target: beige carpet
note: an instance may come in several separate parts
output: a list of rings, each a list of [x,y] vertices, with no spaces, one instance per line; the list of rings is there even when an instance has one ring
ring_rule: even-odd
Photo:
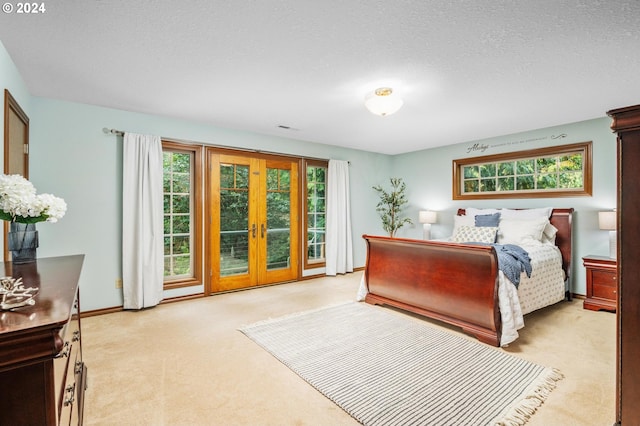
[[[192,301],[167,304],[140,312],[122,312],[83,319],[83,353],[89,369],[89,388],[86,395],[85,425],[358,425],[356,421],[277,360],[237,330],[243,326],[268,318],[353,300],[357,291],[361,272],[340,277],[318,279],[214,296]],[[611,425],[615,418],[615,314],[582,310],[582,300],[573,300],[527,315],[520,339],[505,350],[525,359],[558,368],[565,376],[527,425],[532,426],[562,425],[566,426]]]

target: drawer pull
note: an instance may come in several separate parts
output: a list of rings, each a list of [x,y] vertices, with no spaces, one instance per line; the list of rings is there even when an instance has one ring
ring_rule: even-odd
[[[74,342],[78,342],[80,339],[80,330],[76,330],[73,332],[72,341]]]
[[[55,356],[54,358],[61,358],[68,357],[70,350],[70,346],[68,341],[64,343],[64,345],[62,351],[56,355]]]
[[[75,399],[75,383],[72,385],[67,386],[65,390],[66,394],[63,405],[66,406],[73,404],[73,403]]]
[[[616,276],[614,275],[612,278],[612,280],[616,280]]]

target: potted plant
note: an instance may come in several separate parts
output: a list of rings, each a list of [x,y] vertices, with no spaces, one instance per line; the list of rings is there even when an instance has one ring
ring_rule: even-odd
[[[408,202],[405,195],[406,185],[401,178],[390,178],[391,186],[391,190],[388,192],[378,184],[372,188],[379,193],[380,200],[376,207],[376,209],[382,220],[383,229],[388,232],[390,237],[394,237],[396,231],[406,224],[413,224],[412,220],[407,217],[402,217],[401,213],[404,207]]]

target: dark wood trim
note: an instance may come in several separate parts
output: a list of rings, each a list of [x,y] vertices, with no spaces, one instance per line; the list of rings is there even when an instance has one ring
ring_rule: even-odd
[[[5,90],[4,133],[4,171],[6,174],[9,170],[9,153],[10,127],[9,129],[10,113],[13,112],[21,120],[25,127],[25,140],[22,142],[27,146],[29,143],[29,119],[27,115],[15,99],[7,89]],[[24,162],[23,166],[24,172],[23,176],[28,179],[29,175],[28,170],[29,170],[28,153],[26,151],[24,158]]]
[[[11,113],[15,114],[24,126],[24,139],[22,142],[23,147],[26,146],[26,149],[23,148],[24,156],[23,154],[22,174],[25,178],[29,179],[29,119],[27,115],[15,99],[11,94],[8,89],[5,89],[4,104],[4,173],[9,174],[12,170],[10,162],[10,149],[12,139],[10,121]],[[9,226],[8,222],[4,221],[3,226],[4,243],[3,244],[3,258],[5,262],[11,261],[7,243],[7,235],[9,230]]]
[[[452,171],[452,199],[457,200],[503,199],[523,198],[552,198],[576,196],[591,196],[593,187],[592,180],[592,141],[586,142],[521,151],[484,156],[453,160]],[[552,155],[558,155],[562,153],[583,151],[583,176],[584,186],[582,190],[537,190],[501,193],[497,192],[464,194],[462,192],[461,183],[463,179],[461,168],[466,165],[496,162]]]
[[[611,110],[607,113],[612,119],[611,129],[615,132],[623,132],[636,131],[640,130],[640,105],[639,105]]]
[[[616,421],[622,425],[640,425],[640,366],[637,361],[640,352],[640,329],[637,324],[640,313],[640,286],[637,281],[640,274],[640,243],[640,216],[637,212],[640,207],[640,193],[638,189],[640,178],[640,114],[640,105],[610,110],[606,113],[612,118],[611,128],[617,135],[617,273],[618,279],[617,308],[617,354],[616,377]]]

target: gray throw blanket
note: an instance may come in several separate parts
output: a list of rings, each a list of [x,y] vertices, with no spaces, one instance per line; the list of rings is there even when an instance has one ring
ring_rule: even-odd
[[[512,283],[518,288],[520,281],[521,272],[526,272],[528,278],[531,276],[532,269],[531,262],[528,252],[519,246],[511,244],[492,244],[496,251],[498,259],[498,264],[499,268]]]
[[[531,262],[528,252],[519,246],[511,244],[483,243],[473,242],[473,244],[480,245],[489,245],[494,247],[497,253],[498,265],[499,268],[510,281],[518,288],[520,281],[521,273],[526,271],[527,277],[531,276],[532,269]]]

